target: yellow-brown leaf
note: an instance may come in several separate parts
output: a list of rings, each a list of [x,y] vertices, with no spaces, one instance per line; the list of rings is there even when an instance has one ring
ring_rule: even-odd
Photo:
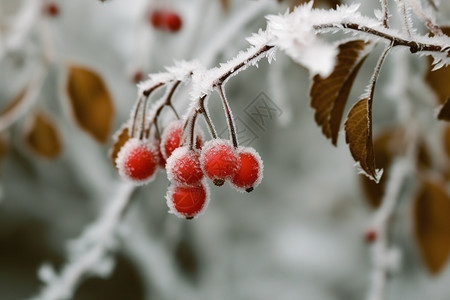
[[[365,98],[358,101],[351,109],[345,123],[346,143],[349,145],[350,151],[355,161],[358,162],[362,170],[372,179],[377,182],[379,181],[379,175],[375,167],[375,162],[372,139],[372,100],[369,98]]]
[[[440,120],[450,121],[450,96],[445,102],[441,108],[438,114],[437,118]],[[450,81],[448,84],[450,85]]]
[[[368,44],[361,40],[354,40],[339,45],[339,52],[336,59],[336,64],[332,73],[327,78],[323,78],[319,75],[314,76],[310,92],[311,106],[315,111],[315,121],[322,129],[323,134],[327,137],[331,139],[333,144],[336,145],[341,121],[346,103],[352,86],[357,74],[367,55],[361,55]]]
[[[432,71],[433,68],[432,64],[433,60],[430,56],[428,59],[428,69],[425,77],[426,81],[434,91],[438,98],[439,104],[444,104],[450,97],[450,67],[443,67],[437,70]],[[450,36],[450,27],[440,27],[445,34]]]
[[[59,135],[53,123],[43,113],[39,112],[33,116],[33,119],[30,127],[27,131],[25,136],[27,145],[36,153],[41,156],[49,159],[57,157],[61,151],[62,147]]]
[[[360,178],[363,190],[370,206],[376,208],[380,205],[385,192],[386,182],[387,178],[389,178],[390,166],[395,156],[406,155],[407,144],[408,140],[406,139],[404,130],[400,128],[391,128],[383,130],[376,135],[373,140],[374,151],[374,155],[377,167],[383,169],[383,175],[378,184],[372,180],[362,175]],[[416,162],[419,170],[428,170],[432,164],[430,155],[423,140],[418,142],[418,148]]]
[[[108,139],[112,123],[114,111],[113,102],[104,82],[99,75],[92,71],[83,67],[75,66],[70,66],[69,71],[67,85],[68,98],[77,123],[85,130],[91,134],[94,138],[100,142],[105,143]]]
[[[228,11],[229,10],[229,6],[230,6],[229,0],[220,0],[221,6],[224,11]]]
[[[436,274],[440,272],[447,261],[450,250],[450,198],[445,189],[445,184],[441,182],[434,182],[430,180],[426,180],[423,185],[416,199],[414,209],[414,220],[415,232],[423,258],[427,267],[432,274]]]
[[[116,159],[120,150],[124,144],[128,141],[130,137],[128,131],[128,126],[125,124],[114,134],[113,139],[113,144],[110,149],[109,152],[109,156],[114,167],[117,168],[116,165]]]
[[[367,199],[371,207],[376,208],[381,204],[381,201],[385,191],[386,179],[388,177],[389,167],[391,165],[392,159],[397,153],[402,139],[402,131],[400,130],[390,129],[392,130],[386,130],[380,133],[375,137],[373,142],[374,148],[374,156],[377,163],[377,167],[383,168],[384,174],[378,184],[365,176],[361,176],[361,183]]]

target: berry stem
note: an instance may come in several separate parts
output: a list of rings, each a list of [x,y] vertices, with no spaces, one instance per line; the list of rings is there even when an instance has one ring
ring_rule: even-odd
[[[161,136],[158,123],[157,124],[157,119],[155,118],[153,122],[153,123],[155,127],[155,136],[158,141],[160,141],[161,140]]]
[[[146,112],[149,98],[147,95],[144,100],[142,110],[142,120],[140,130],[139,139],[142,140],[144,136],[145,128]],[[149,132],[150,130],[151,122],[149,126]]]
[[[172,103],[172,97],[174,93],[180,84],[182,82],[179,80],[175,82],[175,83],[172,87],[168,95],[167,96],[166,101],[164,105],[164,106],[168,106],[171,108],[175,115],[177,119],[180,119],[180,117],[178,113]]]
[[[204,102],[206,98],[206,96],[204,96],[200,99],[199,104],[200,108],[199,111],[203,116],[208,126],[209,131],[212,137],[212,138],[216,139],[217,138],[217,134],[215,130],[211,120],[207,111],[204,105]]]
[[[191,121],[190,119],[189,136],[189,149],[192,150],[194,149],[195,137],[195,123],[197,118],[198,112],[197,110],[192,116]]]
[[[238,147],[238,143],[235,128],[233,119],[229,105],[228,101],[226,99],[223,89],[222,84],[218,84],[217,86],[224,108],[228,123],[228,127],[229,129],[230,135],[234,148],[237,149]]]
[[[163,83],[158,83],[146,90],[142,93],[142,96],[140,96],[135,108],[133,116],[133,120],[131,128],[130,136],[133,137],[134,137],[136,126],[136,122],[137,116],[139,112],[140,107],[144,98],[146,99],[150,96],[152,92],[163,85],[165,84]]]

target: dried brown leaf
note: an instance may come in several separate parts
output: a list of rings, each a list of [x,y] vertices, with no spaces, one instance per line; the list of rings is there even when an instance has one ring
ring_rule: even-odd
[[[5,157],[9,149],[9,147],[6,139],[3,133],[0,133],[0,162]]]
[[[450,121],[450,96],[445,102],[442,107],[441,107],[437,117],[439,120]],[[448,84],[450,85],[450,81]]]
[[[310,92],[311,106],[315,111],[315,121],[322,129],[323,134],[328,138],[331,138],[333,144],[336,145],[341,121],[346,103],[352,86],[357,74],[367,55],[361,55],[369,44],[361,40],[354,40],[339,45],[339,52],[336,59],[336,64],[332,73],[327,78],[323,78],[319,75],[314,76]]]
[[[108,139],[112,123],[114,113],[113,102],[105,84],[99,75],[92,71],[86,68],[78,66],[70,66],[67,83],[67,89],[69,101],[77,123],[85,130],[91,134],[94,138],[100,142],[105,143]]]
[[[379,173],[375,166],[375,160],[372,139],[372,98],[365,98],[358,101],[351,109],[345,123],[346,143],[349,145],[350,151],[355,161],[359,164],[362,171],[372,179],[377,182],[379,181]]]
[[[229,0],[220,0],[221,6],[223,10],[227,12],[229,9],[230,4]]]
[[[428,69],[425,78],[426,81],[434,91],[438,98],[440,105],[446,103],[450,97],[450,68],[449,66],[441,68],[432,72],[433,66],[432,64],[433,60],[430,56],[428,59]],[[443,33],[450,36],[450,27],[440,27]],[[448,117],[448,111],[447,114]]]
[[[373,142],[374,150],[374,155],[377,167],[383,169],[383,175],[378,184],[372,180],[362,175],[360,178],[363,190],[370,206],[376,208],[380,205],[385,192],[386,182],[387,178],[389,178],[390,167],[394,157],[399,156],[406,155],[407,147],[405,133],[401,128],[388,128],[375,135]],[[418,144],[417,157],[417,165],[420,170],[427,170],[431,168],[432,163],[430,155],[425,143],[422,139]]]
[[[397,129],[392,129],[390,130],[386,130],[380,133],[375,137],[373,142],[375,159],[379,168],[383,168],[384,174],[378,184],[365,176],[361,176],[361,183],[367,199],[371,207],[376,208],[381,204],[382,198],[384,195],[386,183],[386,178],[388,177],[389,167],[391,165],[392,159],[397,153],[400,148],[400,145],[402,137],[402,131]]]
[[[116,165],[116,160],[119,152],[123,146],[129,139],[130,138],[127,124],[125,124],[115,132],[113,136],[113,144],[110,149],[109,152],[109,156],[114,167],[117,168]]]
[[[45,115],[41,112],[34,115],[29,128],[26,132],[25,137],[26,142],[29,147],[37,154],[41,156],[49,159],[57,157],[61,153],[62,146],[59,135],[55,126],[51,120]]]
[[[417,196],[414,208],[414,220],[415,232],[423,258],[427,267],[432,274],[436,274],[440,272],[447,261],[450,250],[450,198],[445,189],[445,183],[428,180],[425,180],[422,187]]]
[[[450,158],[450,125],[446,125],[443,130],[443,136],[442,134],[443,142],[444,149],[448,157]]]

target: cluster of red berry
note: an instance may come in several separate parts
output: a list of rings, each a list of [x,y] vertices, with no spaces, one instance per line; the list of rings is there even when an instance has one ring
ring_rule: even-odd
[[[148,19],[151,25],[156,29],[160,30],[173,32],[177,32],[181,29],[182,25],[182,21],[179,15],[175,12],[170,10],[160,9],[156,9],[151,11],[148,15]]]
[[[260,182],[262,178],[263,164],[260,156],[253,148],[240,146],[236,148],[227,140],[217,138],[209,141],[204,144],[201,132],[195,132],[195,146],[188,146],[184,128],[185,121],[177,120],[172,122],[164,129],[161,139],[131,138],[123,145],[117,156],[116,165],[121,176],[138,185],[148,183],[154,179],[158,167],[166,170],[170,185],[166,198],[171,213],[190,219],[196,217],[205,210],[209,200],[209,190],[204,177],[210,178],[216,186],[222,186],[226,180],[239,191],[251,192]]]

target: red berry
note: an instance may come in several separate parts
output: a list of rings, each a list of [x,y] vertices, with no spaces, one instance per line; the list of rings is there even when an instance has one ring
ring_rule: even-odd
[[[239,191],[245,191],[250,192],[261,182],[262,178],[263,167],[263,163],[260,156],[256,151],[256,150],[250,147],[238,147],[239,162],[240,161],[239,167],[231,181],[233,187],[234,187]]]
[[[160,10],[155,10],[150,12],[148,17],[150,22],[154,28],[160,29],[163,27],[164,23],[164,12]]]
[[[202,149],[202,151],[200,159],[202,168],[207,177],[212,180],[215,185],[220,186],[224,184],[225,180],[233,178],[239,166],[239,160],[238,155],[229,141],[220,139],[214,139],[206,143]]]
[[[173,12],[168,12],[164,15],[164,19],[165,25],[171,32],[176,32],[180,30],[182,26],[182,21],[178,14],[177,14]]]
[[[373,243],[377,238],[377,232],[373,229],[368,229],[364,234],[364,238],[367,243]]]
[[[180,142],[183,129],[184,125],[184,121],[180,120],[175,120],[168,125],[163,132],[161,142],[161,152],[164,158],[168,159],[174,150],[180,146]],[[200,132],[196,132],[196,148],[199,149],[201,148],[203,143]]]
[[[136,71],[132,74],[132,78],[131,78],[133,83],[138,83],[142,80],[144,76],[142,72],[143,71],[138,70]]]
[[[156,148],[152,143],[134,138],[130,138],[124,145],[119,152],[116,161],[116,165],[119,171],[119,174],[126,179],[129,180],[138,185],[147,183],[154,179],[154,176],[156,172],[158,161],[158,153]]]
[[[182,186],[174,185],[170,186],[168,192],[166,196],[167,204],[169,208],[169,212],[174,214],[180,217],[184,217],[188,219],[191,219],[198,216],[203,213],[207,206],[209,198],[209,193],[208,186],[201,183],[200,185],[188,186]]]
[[[158,161],[158,165],[161,169],[165,169],[166,164],[166,160],[162,155],[160,148],[160,143],[162,143],[158,140],[154,140],[151,142],[155,149],[157,153]]]
[[[166,167],[167,171],[168,179],[172,182],[180,184],[184,184],[191,185],[198,184],[202,180],[204,175],[200,165],[199,157],[200,157],[198,150],[190,150],[188,146],[178,148],[173,151],[172,155],[168,158]]]
[[[49,2],[45,4],[43,8],[43,13],[49,16],[53,16],[52,17],[59,15],[59,6],[56,4],[52,2]]]

